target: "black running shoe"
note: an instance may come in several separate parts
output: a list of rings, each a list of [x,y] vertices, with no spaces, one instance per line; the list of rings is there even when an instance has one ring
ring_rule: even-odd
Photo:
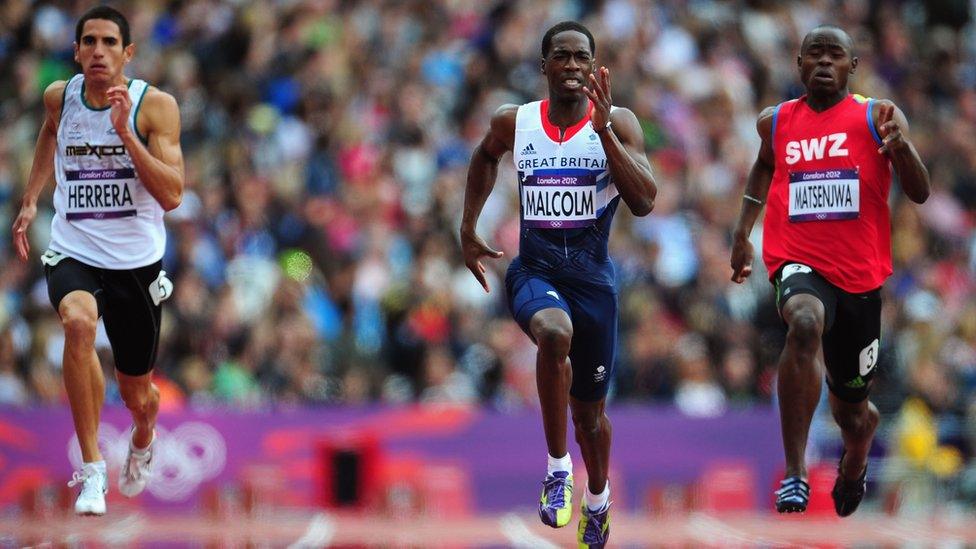
[[[843,476],[841,465],[846,454],[846,450],[842,455],[838,463],[838,475],[831,493],[837,515],[843,517],[847,517],[855,512],[862,500],[866,490],[866,483],[867,465],[858,479],[854,481],[849,481]]]
[[[792,476],[784,479],[781,483],[781,487],[775,491],[776,497],[776,508],[779,513],[801,513],[806,511],[809,502],[810,490],[808,483],[798,476]]]

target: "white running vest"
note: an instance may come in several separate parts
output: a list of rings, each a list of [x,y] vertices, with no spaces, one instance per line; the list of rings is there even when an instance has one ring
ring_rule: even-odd
[[[563,229],[587,227],[595,224],[607,206],[619,194],[609,174],[606,155],[599,137],[593,130],[592,123],[588,121],[561,143],[548,134],[544,126],[549,125],[551,131],[556,131],[543,118],[548,114],[542,111],[548,101],[537,101],[519,106],[517,113],[513,157],[519,179],[522,227],[534,229]]]
[[[54,203],[56,212],[52,222],[50,249],[96,267],[121,270],[142,267],[158,261],[164,252],[166,234],[163,220],[164,210],[143,185],[135,171],[133,163],[111,123],[109,107],[93,110],[84,100],[84,77],[80,74],[72,77],[66,85],[57,136]],[[135,121],[148,86],[145,81],[133,79],[129,83],[129,93],[132,103],[129,123],[134,133],[139,136]]]

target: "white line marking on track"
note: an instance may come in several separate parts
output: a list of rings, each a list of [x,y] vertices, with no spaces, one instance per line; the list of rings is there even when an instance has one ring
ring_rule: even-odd
[[[297,549],[309,547],[322,547],[327,546],[335,535],[336,529],[334,520],[324,513],[317,513],[312,519],[303,536],[287,547],[290,549]]]

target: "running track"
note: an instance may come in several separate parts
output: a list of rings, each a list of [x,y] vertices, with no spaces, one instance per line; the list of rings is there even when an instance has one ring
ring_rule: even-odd
[[[554,531],[542,525],[534,514],[527,512],[449,520],[419,519],[395,519],[373,516],[332,514],[312,511],[278,511],[218,519],[195,516],[153,516],[141,510],[117,510],[102,518],[52,516],[30,519],[9,515],[0,517],[0,547],[31,545],[88,543],[133,546],[143,543],[170,546],[240,547],[245,545],[288,547],[366,546],[475,548],[490,547],[553,548],[571,546],[575,541],[575,518],[569,527]],[[976,516],[915,519],[864,513],[844,520],[830,517],[781,517],[770,514],[713,515],[697,513],[683,516],[659,517],[632,514],[612,516],[612,547],[692,546],[697,547],[821,547],[872,544],[910,544],[918,546],[958,546],[976,544]]]

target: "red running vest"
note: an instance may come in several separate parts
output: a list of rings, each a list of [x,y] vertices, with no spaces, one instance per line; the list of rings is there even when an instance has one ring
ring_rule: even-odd
[[[818,114],[806,104],[805,96],[778,105],[773,116],[772,135],[775,167],[768,195],[763,237],[763,258],[771,279],[784,263],[797,262],[811,267],[834,285],[848,292],[861,293],[879,288],[891,273],[890,219],[887,201],[892,178],[888,159],[877,151],[882,142],[871,117],[873,100],[849,94],[843,101]]]

